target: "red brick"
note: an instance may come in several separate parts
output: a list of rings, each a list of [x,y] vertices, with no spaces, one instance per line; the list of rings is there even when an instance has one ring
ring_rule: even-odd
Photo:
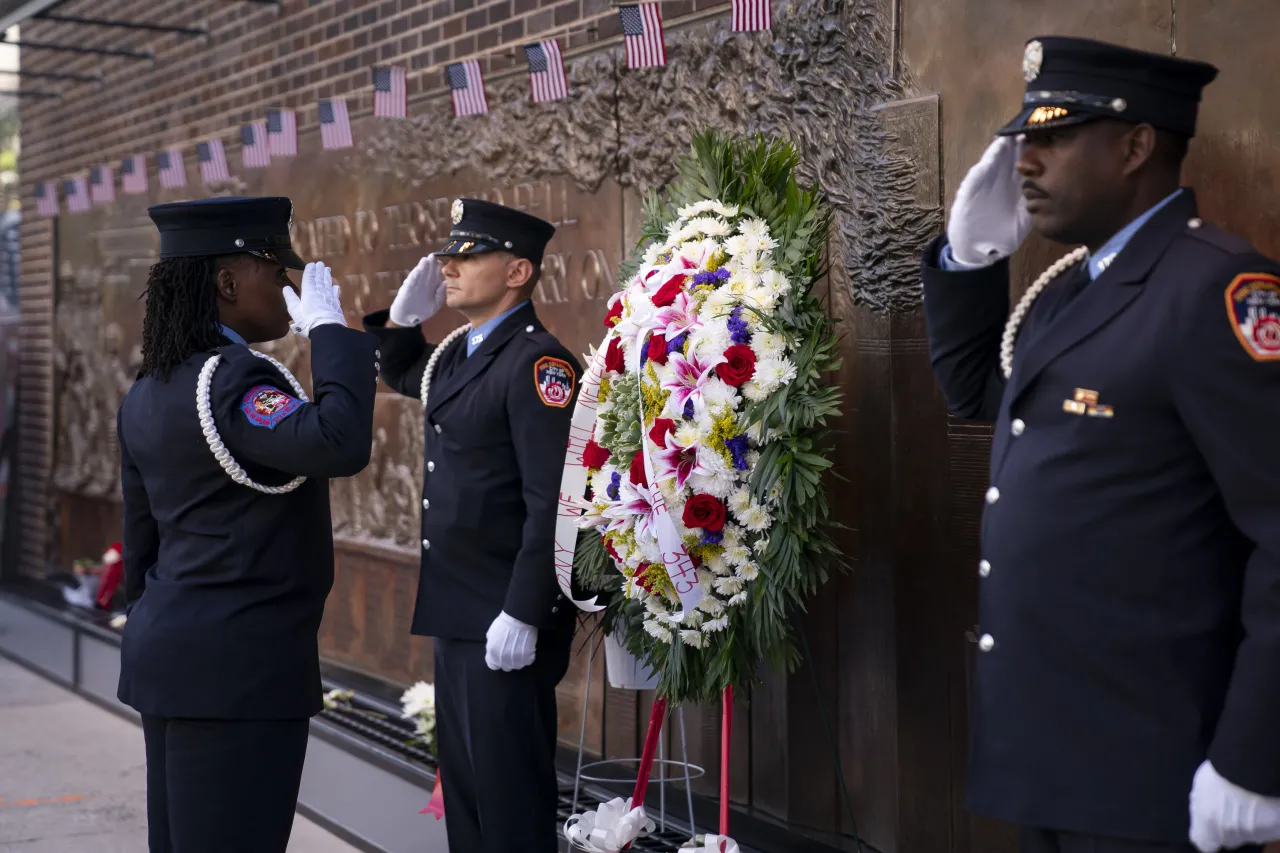
[[[450,40],[460,35],[463,31],[463,21],[459,18],[455,18],[444,23],[441,29],[442,38],[446,40]]]

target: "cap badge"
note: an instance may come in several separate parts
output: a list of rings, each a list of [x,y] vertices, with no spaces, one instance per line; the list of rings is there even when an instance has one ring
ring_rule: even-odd
[[[461,199],[455,199],[452,205],[451,212],[452,223],[456,225],[456,224],[460,223],[464,215],[464,205]]]
[[[1044,56],[1043,44],[1036,39],[1026,44],[1023,60],[1023,72],[1025,80],[1029,83],[1035,80],[1040,74]]]
[[[1068,109],[1057,106],[1038,106],[1032,113],[1026,121],[1027,126],[1041,125],[1062,118],[1068,117],[1070,113]]]

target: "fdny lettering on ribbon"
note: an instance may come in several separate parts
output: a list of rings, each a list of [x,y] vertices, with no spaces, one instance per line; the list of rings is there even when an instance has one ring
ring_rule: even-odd
[[[301,401],[272,386],[258,385],[248,390],[242,400],[240,408],[252,425],[272,429],[287,417],[302,406]]]
[[[563,408],[567,407],[573,396],[575,377],[573,369],[565,360],[544,355],[534,365],[534,376],[538,395],[546,406]]]
[[[1237,338],[1252,358],[1258,361],[1280,361],[1280,278],[1267,273],[1245,273],[1236,277],[1228,287],[1225,295],[1228,317]]]

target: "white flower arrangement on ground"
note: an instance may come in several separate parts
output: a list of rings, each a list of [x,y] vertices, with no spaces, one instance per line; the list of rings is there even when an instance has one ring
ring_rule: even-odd
[[[434,754],[435,750],[434,742],[436,723],[435,692],[433,683],[417,682],[405,691],[401,697],[402,719],[411,720],[415,723],[415,738]]]

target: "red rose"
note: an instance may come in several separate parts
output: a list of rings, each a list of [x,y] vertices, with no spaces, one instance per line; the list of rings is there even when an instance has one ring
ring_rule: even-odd
[[[589,469],[599,469],[607,462],[611,454],[610,450],[601,446],[593,440],[590,440],[585,447],[582,454],[582,462],[584,466]]]
[[[619,339],[615,337],[610,342],[605,354],[605,370],[620,373],[625,371],[625,361],[621,346]]]
[[[671,305],[679,294],[684,290],[684,285],[687,279],[685,275],[677,275],[668,280],[652,297],[652,301],[655,306],[662,307]]]
[[[622,561],[615,548],[611,539],[605,537],[604,541],[605,549],[611,557],[616,563],[621,563]]]
[[[713,496],[706,494],[696,494],[686,502],[683,512],[682,520],[687,528],[701,528],[711,531],[722,531],[726,518],[726,511],[724,503]]]
[[[641,563],[634,574],[633,579],[639,586],[649,592],[652,592],[651,581],[645,577],[650,566],[648,563]]]
[[[675,427],[675,420],[664,418],[658,418],[655,421],[649,433],[649,437],[657,447],[664,448],[666,436],[674,431]]]
[[[623,311],[623,305],[620,297],[610,309],[604,320],[604,324],[607,329],[613,328],[621,318]]]
[[[636,453],[632,460],[630,468],[630,482],[637,485],[648,487],[648,483],[645,470],[643,453]]]
[[[656,332],[650,336],[648,348],[648,358],[658,364],[664,365],[668,362],[667,343],[664,334]]]
[[[725,361],[716,367],[717,374],[723,381],[732,386],[741,386],[753,377],[756,361],[755,354],[749,345],[737,344],[729,347],[724,353]]]

